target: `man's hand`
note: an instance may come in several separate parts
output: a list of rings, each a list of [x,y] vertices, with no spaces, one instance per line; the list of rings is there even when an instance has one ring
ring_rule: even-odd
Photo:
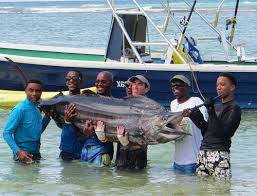
[[[52,109],[48,110],[46,109],[42,109],[42,110],[47,117],[51,117],[53,119],[57,119],[58,118],[58,114]]]
[[[214,97],[208,97],[210,98],[206,98],[204,101],[204,106],[206,106],[206,108],[213,108],[215,103],[215,101]]]
[[[102,142],[106,142],[107,140],[107,139],[105,135],[104,128],[105,130],[105,125],[103,121],[97,121],[95,129],[95,133],[96,133],[98,139]]]
[[[33,155],[25,151],[21,150],[20,149],[17,153],[17,156],[20,161],[26,164],[30,164],[33,163],[32,157]]]
[[[185,117],[189,117],[191,115],[192,109],[190,108],[186,109],[184,109],[182,113],[182,116]]]
[[[86,120],[84,125],[83,134],[88,137],[91,136],[95,135],[95,131],[94,126],[92,122],[92,120]]]
[[[128,135],[128,134],[125,130],[124,126],[117,126],[117,137],[120,142],[123,146],[127,146],[129,144]]]
[[[74,118],[76,115],[77,117],[76,108],[74,104],[68,104],[70,105],[65,105],[64,112],[64,118],[65,122],[71,122]]]

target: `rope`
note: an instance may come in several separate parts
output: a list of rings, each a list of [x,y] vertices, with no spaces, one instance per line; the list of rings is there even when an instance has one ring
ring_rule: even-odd
[[[197,77],[193,68],[191,64],[193,62],[188,62],[188,66],[189,66],[191,73],[192,77],[192,81],[193,79],[192,85],[193,83],[194,82],[196,86],[198,92],[203,100],[205,100],[205,98],[202,93],[197,80]],[[165,8],[165,4],[162,0],[160,1],[163,7]],[[148,28],[146,34],[147,34],[148,40],[149,42],[149,35]],[[169,2],[169,0],[167,0],[167,5]],[[192,87],[193,93],[194,91],[193,86]],[[141,0],[144,2],[145,2],[145,0]],[[149,46],[149,50],[150,52],[150,48]],[[184,33],[185,35],[185,32]]]
[[[194,71],[192,66],[191,65],[192,62],[188,62],[188,65],[190,69],[192,77],[193,77],[193,81],[194,81],[198,92],[203,100],[205,100],[205,98],[202,93],[198,83],[197,78],[195,74],[195,71]],[[194,90],[192,85],[192,87],[193,92]]]

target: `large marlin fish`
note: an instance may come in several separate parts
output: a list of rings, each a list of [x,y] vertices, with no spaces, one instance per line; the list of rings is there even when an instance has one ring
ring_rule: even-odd
[[[84,124],[85,120],[93,120],[93,122],[100,120],[105,122],[105,133],[109,141],[117,142],[118,140],[116,132],[116,127],[119,125],[123,125],[129,136],[129,141],[140,144],[152,144],[165,143],[174,140],[187,134],[179,126],[179,122],[181,121],[182,117],[181,113],[171,113],[159,104],[151,99],[142,96],[136,97],[128,97],[121,99],[100,96],[88,95],[76,95],[74,96],[62,96],[49,100],[42,101],[40,105],[43,110],[49,110],[53,111],[59,115],[59,118],[63,118],[64,114],[64,106],[71,103],[75,104],[77,116],[73,119],[73,124],[79,131],[83,132]]]

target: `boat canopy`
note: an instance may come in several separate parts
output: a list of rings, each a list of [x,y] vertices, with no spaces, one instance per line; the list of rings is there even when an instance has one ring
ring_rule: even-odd
[[[108,44],[105,57],[105,61],[112,60],[116,61],[120,61],[123,52],[131,51],[131,47],[124,35],[122,30],[119,25],[115,17],[112,18],[112,23],[109,37]],[[118,15],[122,21],[123,25],[130,37],[132,41],[139,42],[146,42],[147,22],[147,20],[145,16],[140,14],[120,14]],[[140,49],[140,53],[145,53],[145,46],[141,46]]]

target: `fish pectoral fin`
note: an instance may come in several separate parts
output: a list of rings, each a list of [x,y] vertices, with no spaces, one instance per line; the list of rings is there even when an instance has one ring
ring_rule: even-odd
[[[165,127],[165,129],[161,130],[160,133],[163,134],[172,135],[170,134],[180,135],[184,134],[187,135],[191,135],[191,133],[187,132],[186,132],[178,126],[177,125],[172,128],[170,127]]]
[[[181,134],[165,134],[161,133],[158,135],[162,137],[162,141],[165,137],[165,140],[172,141],[170,140],[174,140],[181,136]]]
[[[169,113],[169,116],[167,120],[167,124],[172,125],[176,124],[180,124],[180,123],[182,119],[183,118],[182,113]]]

